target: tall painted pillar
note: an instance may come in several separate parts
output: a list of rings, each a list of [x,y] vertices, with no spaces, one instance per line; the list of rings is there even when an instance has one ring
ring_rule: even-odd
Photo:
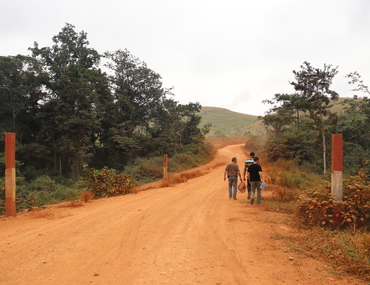
[[[15,157],[16,137],[16,133],[5,133],[5,168],[6,166],[5,173],[5,185],[6,207],[6,216],[16,216],[16,170]]]
[[[332,137],[332,162],[331,189],[331,194],[334,199],[334,200],[339,202],[343,201],[343,148],[342,135],[340,134],[333,134]]]
[[[168,155],[166,154],[164,154],[163,159],[163,179],[166,180],[168,179]]]

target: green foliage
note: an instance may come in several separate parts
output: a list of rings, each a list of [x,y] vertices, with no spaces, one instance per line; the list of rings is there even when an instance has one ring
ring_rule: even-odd
[[[31,192],[20,189],[21,190],[17,192],[16,202],[17,212],[21,212],[25,210],[31,211],[32,210],[43,206],[48,202],[50,193],[44,192],[45,191],[37,192]]]
[[[356,71],[354,71],[345,76],[350,79],[349,84],[356,85],[357,87],[352,90],[355,91],[361,91],[366,93],[370,95],[370,91],[368,86],[364,84],[363,80],[361,79],[361,75]]]
[[[38,177],[33,181],[32,181],[28,187],[30,191],[34,191],[38,192],[42,191],[50,193],[56,190],[56,186],[55,181],[51,179],[48,175],[44,175],[39,177]]]
[[[300,104],[305,106],[311,113],[310,114],[314,116],[317,114],[327,115],[325,113],[327,110],[330,102],[329,97],[333,100],[338,98],[338,93],[330,89],[334,76],[338,73],[337,68],[332,68],[332,66],[324,64],[324,69],[313,68],[310,63],[304,62],[301,66],[301,71],[293,71],[296,80],[291,83],[296,91],[301,92],[302,100]]]
[[[173,173],[178,172],[190,169],[205,163],[211,158],[212,154],[212,147],[209,143],[200,144],[202,143],[197,144],[196,143],[185,146],[183,152],[173,155],[168,157],[168,172]],[[130,175],[134,179],[140,183],[151,182],[163,178],[163,156],[156,156],[158,157],[142,158],[138,157],[130,164],[125,168],[124,172]]]
[[[87,191],[93,193],[94,198],[100,198],[109,197],[127,194],[132,192],[135,186],[129,175],[116,174],[116,170],[105,167],[99,171],[93,168],[85,168],[84,170],[85,174],[83,178],[83,185]]]
[[[173,156],[170,160],[169,167],[169,171],[171,172],[175,172],[185,170],[191,168],[193,168],[197,166],[197,163],[194,156],[184,153],[180,153],[182,154],[177,154]]]
[[[17,132],[17,168],[29,182],[43,175],[71,177],[76,179],[81,176],[84,165],[100,169],[104,166],[120,170],[137,157],[148,157],[159,156],[165,153],[172,155],[187,151],[186,145],[196,149],[204,144],[204,137],[210,129],[210,124],[200,128],[201,118],[199,114],[201,107],[199,103],[180,104],[166,96],[172,95],[171,89],[163,88],[160,75],[147,67],[146,63],[135,57],[128,50],[104,53],[105,63],[109,74],[102,72],[102,66],[100,61],[103,56],[90,46],[85,32],[77,32],[72,24],[67,23],[60,32],[52,38],[52,46],[40,47],[36,41],[30,50],[33,56],[0,56],[0,131],[5,132]],[[37,191],[46,186],[36,185]]]
[[[291,172],[289,171],[282,171],[279,176],[279,184],[283,187],[287,187],[292,189],[295,188],[303,188],[307,179],[306,175],[308,176],[308,174],[305,175],[301,172],[297,173],[296,171]]]
[[[265,146],[266,140],[265,136],[260,136],[254,135],[247,140],[245,144],[245,148],[249,151],[252,151],[256,153],[263,153],[265,152],[264,148]]]
[[[315,153],[317,152],[315,142],[308,134],[310,133],[298,132],[288,132],[290,133],[281,134],[277,137],[271,137],[267,142],[265,146],[265,150],[267,154],[268,160],[275,161],[281,158],[288,160],[290,159],[296,161],[297,164],[300,164],[304,161],[314,161],[316,158]]]
[[[64,185],[61,184],[52,179],[48,176],[44,175],[30,182],[25,181],[24,177],[20,176],[17,176],[16,199],[17,212],[29,211],[52,204],[59,203],[65,201],[74,201],[79,199],[81,194],[81,188],[78,180],[77,182],[67,181],[63,181]],[[0,215],[5,214],[5,194],[4,179],[0,179]]]
[[[16,211],[21,212],[25,210],[31,210],[35,208],[43,206],[47,202],[49,193],[43,191],[39,192],[34,191],[34,192],[30,191],[24,187],[20,186],[17,186],[16,193]],[[0,215],[5,215],[6,208],[5,197],[5,179],[1,178],[0,181]],[[18,181],[22,181],[20,178]]]
[[[370,122],[370,99],[365,97],[360,100],[356,98],[350,100],[346,100],[344,103],[346,104],[345,113],[339,117],[338,122],[338,132],[342,134],[345,138],[346,142],[357,144],[366,150],[370,149],[370,132],[368,127],[367,127]]]
[[[52,141],[48,145],[54,153],[54,158],[58,158],[64,170],[75,176],[79,175],[84,164],[89,163],[92,156],[91,150],[94,146],[94,136],[100,132],[100,122],[98,118],[101,114],[102,108],[102,99],[106,100],[105,104],[113,101],[112,96],[108,96],[108,86],[106,78],[97,67],[100,57],[97,51],[88,47],[87,34],[83,32],[75,33],[73,25],[67,24],[60,33],[53,37],[54,46],[39,48],[37,42],[32,50],[33,56],[41,61],[49,71],[49,79],[46,83],[48,90],[53,96],[40,106],[39,118],[43,122],[40,126],[40,133],[48,138],[53,137]]]
[[[129,173],[135,180],[140,181],[146,181],[149,177],[149,181],[152,181],[158,179],[163,178],[163,158],[161,157],[155,157],[151,158],[137,158],[134,163],[125,169],[125,172]]]
[[[66,188],[60,188],[56,189],[50,196],[52,200],[53,198],[53,201],[63,201],[67,200],[67,193],[65,189]]]
[[[263,124],[267,127],[270,135],[266,149],[269,158],[275,160],[281,157],[288,159],[294,159],[298,162],[318,160],[313,155],[317,150],[317,138],[320,138],[322,150],[322,161],[325,174],[326,173],[327,147],[327,124],[334,132],[338,119],[336,114],[331,113],[331,101],[338,99],[338,93],[330,89],[334,76],[338,73],[337,68],[332,68],[331,65],[324,65],[324,69],[313,68],[310,63],[304,61],[300,71],[293,71],[296,80],[291,83],[298,93],[294,94],[276,94],[273,100],[265,100],[264,103],[274,104],[274,107],[262,119]]]
[[[344,158],[343,164],[344,172],[345,173],[351,173],[353,174],[357,172],[357,166],[361,164],[364,160],[370,160],[370,149],[365,150],[361,145],[355,143],[349,142],[344,142],[343,146]]]
[[[263,103],[274,104],[273,108],[270,109],[264,117],[262,117],[262,122],[266,127],[268,131],[272,133],[273,136],[278,136],[281,132],[285,132],[290,125],[295,124],[297,125],[297,130],[300,131],[300,113],[307,110],[306,104],[303,98],[298,94],[275,94],[273,100],[264,100]]]

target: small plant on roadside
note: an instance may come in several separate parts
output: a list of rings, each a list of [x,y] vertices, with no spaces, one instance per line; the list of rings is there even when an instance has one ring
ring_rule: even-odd
[[[276,168],[274,168],[270,171],[269,172],[269,183],[273,184],[277,184],[279,180],[279,178],[281,171],[277,171]]]
[[[105,167],[99,171],[93,168],[85,168],[84,170],[85,174],[83,178],[83,185],[86,191],[91,192],[94,198],[98,198],[109,197],[127,194],[132,193],[135,186],[129,175],[117,174],[116,170]]]
[[[273,191],[274,198],[278,201],[283,202],[289,202],[294,201],[298,199],[300,195],[300,191],[299,190],[295,188],[281,187],[276,187]]]
[[[81,200],[85,202],[86,203],[92,200],[93,198],[93,193],[85,190],[85,192],[84,190],[81,194]]]
[[[292,189],[293,188],[302,188],[307,180],[301,172],[293,171],[287,171],[285,172],[281,172],[278,179],[279,183],[280,186]]]

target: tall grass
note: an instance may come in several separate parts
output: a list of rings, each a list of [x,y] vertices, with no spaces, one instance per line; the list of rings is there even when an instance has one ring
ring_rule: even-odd
[[[44,207],[47,205],[70,201],[74,201],[79,199],[82,191],[77,181],[74,185],[68,187],[59,183],[54,178],[44,175],[30,182],[26,182],[22,177],[17,178],[16,204],[17,208],[17,212],[20,212],[37,208]],[[0,215],[5,215],[5,191],[4,180],[3,177],[0,181]]]
[[[151,158],[140,158],[136,159],[133,163],[125,168],[124,173],[129,175],[136,180],[139,185],[150,182],[156,181],[163,178],[163,157],[153,157]],[[210,149],[207,151],[200,151],[200,154],[186,153],[180,153],[168,158],[168,171],[173,174],[191,169],[196,167],[207,162],[212,158]]]
[[[365,280],[370,280],[370,234],[364,230],[353,232],[352,230],[348,229],[341,231],[332,231],[322,228],[316,227],[314,228],[306,229],[300,234],[289,237],[290,244],[290,248],[295,251],[301,252],[314,258],[321,259],[325,259],[326,263],[332,267],[334,274],[340,272],[343,274],[349,273]]]

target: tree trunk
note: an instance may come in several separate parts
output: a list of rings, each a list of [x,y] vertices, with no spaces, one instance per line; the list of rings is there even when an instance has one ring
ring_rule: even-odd
[[[62,176],[62,157],[60,154],[59,161],[59,175]]]
[[[300,120],[299,109],[297,109],[297,121],[298,131],[300,131]]]

